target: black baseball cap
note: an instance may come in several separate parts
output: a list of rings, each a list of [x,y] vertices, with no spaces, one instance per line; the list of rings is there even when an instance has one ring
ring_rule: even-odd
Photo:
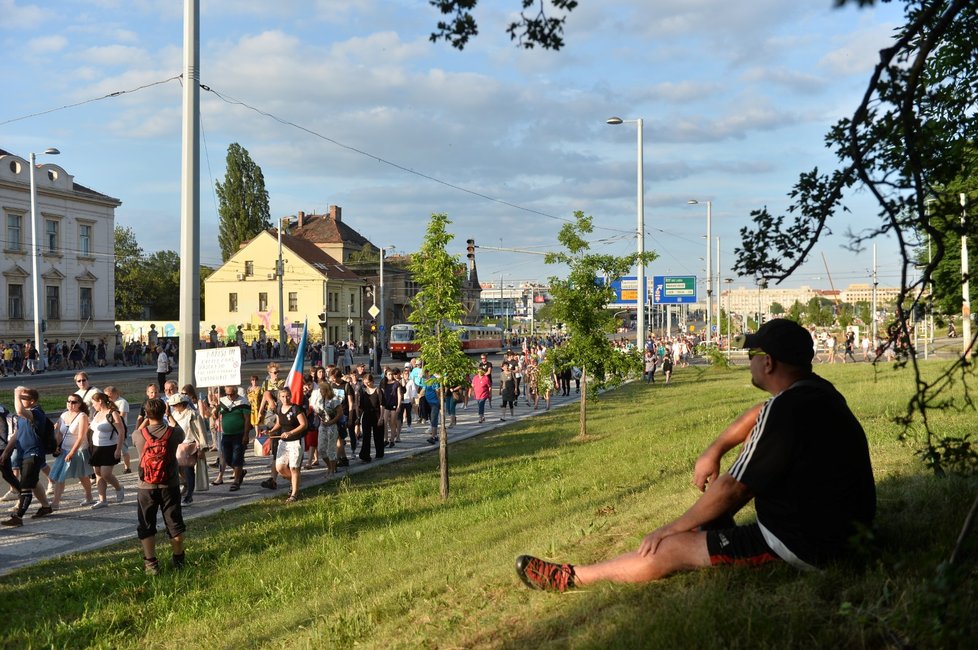
[[[801,367],[810,367],[814,356],[814,349],[811,335],[806,329],[796,322],[788,319],[772,319],[762,325],[756,333],[743,335],[735,338],[734,343],[740,347],[752,349],[759,348],[778,361],[791,365]]]

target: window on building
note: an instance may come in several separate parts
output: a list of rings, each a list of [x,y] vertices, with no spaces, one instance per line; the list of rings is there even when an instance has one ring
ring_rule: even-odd
[[[60,320],[60,287],[55,285],[48,285],[45,287],[46,307],[46,318],[49,320]]]
[[[92,226],[87,224],[83,224],[79,226],[79,255],[84,256],[91,256],[91,248]]]
[[[89,319],[93,318],[93,310],[92,287],[81,287],[79,293],[80,317],[82,319]]]
[[[5,248],[9,250],[21,250],[22,246],[22,229],[23,219],[21,215],[7,214],[7,229],[6,244]]]
[[[355,303],[355,295],[356,294],[352,293],[350,295],[350,299],[349,304],[351,307],[351,313],[353,313],[353,311],[352,307]]]
[[[229,301],[228,306],[229,312],[238,312],[238,293],[229,293]]]
[[[245,261],[245,276],[254,276],[254,261]]]
[[[297,292],[289,292],[288,297],[288,310],[291,312],[298,312],[298,303]]]
[[[23,319],[24,315],[23,306],[24,308],[23,289],[23,284],[8,284],[8,319]]]
[[[52,219],[47,219],[45,222],[45,230],[47,246],[47,252],[56,253],[59,249],[59,239],[58,235],[59,227],[59,221]]]
[[[265,292],[260,292],[258,296],[258,311],[268,311],[268,294]]]

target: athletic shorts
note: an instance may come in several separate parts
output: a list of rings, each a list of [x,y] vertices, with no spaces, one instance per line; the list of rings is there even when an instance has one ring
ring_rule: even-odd
[[[757,566],[771,562],[781,560],[766,543],[758,524],[754,523],[746,526],[737,526],[707,530],[707,544],[711,565],[736,565]]]

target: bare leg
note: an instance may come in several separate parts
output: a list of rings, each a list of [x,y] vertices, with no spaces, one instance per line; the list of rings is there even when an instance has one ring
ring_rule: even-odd
[[[92,485],[91,480],[89,476],[84,476],[79,479],[79,481],[85,493],[87,502],[92,500]]]
[[[664,539],[660,544],[656,553],[643,557],[636,551],[624,554],[610,560],[591,565],[575,566],[575,584],[582,585],[604,580],[622,583],[637,583],[660,579],[678,571],[689,570],[710,566],[705,533],[701,532],[678,533]]]

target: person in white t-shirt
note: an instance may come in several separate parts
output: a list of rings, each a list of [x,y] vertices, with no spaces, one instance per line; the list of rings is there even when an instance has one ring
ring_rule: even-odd
[[[129,450],[133,445],[132,436],[132,432],[128,425],[128,418],[130,410],[130,405],[115,386],[107,386],[104,391],[106,395],[117,407],[126,429],[125,439],[122,448],[122,458],[125,469],[123,473],[127,474],[131,473],[131,458]]]
[[[170,371],[170,361],[168,356],[164,349],[161,346],[157,359],[157,379],[160,391],[163,391],[167,375]]]

